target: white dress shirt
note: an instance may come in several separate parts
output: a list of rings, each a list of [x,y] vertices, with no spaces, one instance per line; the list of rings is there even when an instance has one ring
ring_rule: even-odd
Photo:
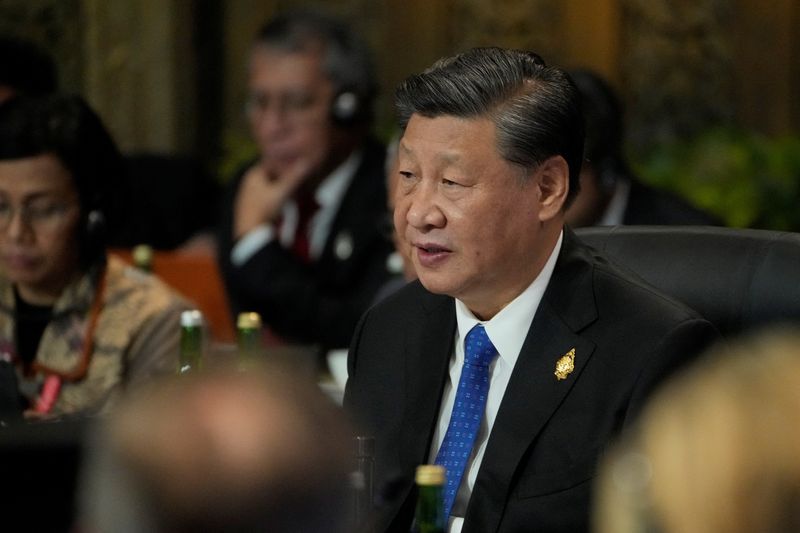
[[[314,196],[319,208],[309,222],[309,256],[313,259],[319,259],[329,235],[332,224],[344,196],[361,162],[363,155],[361,151],[355,151],[329,175],[322,181],[315,191]],[[282,222],[279,230],[271,223],[262,224],[251,230],[241,237],[231,250],[231,260],[234,266],[240,266],[245,263],[262,248],[277,238],[282,245],[287,248],[292,247],[298,222],[298,210],[296,202],[291,198],[282,206],[281,215]]]
[[[483,323],[488,337],[497,350],[498,355],[490,366],[490,385],[485,408],[484,418],[478,431],[471,456],[467,464],[451,513],[448,529],[449,533],[460,533],[467,505],[473,489],[490,434],[511,375],[534,317],[553,272],[563,239],[563,230],[552,252],[541,272],[527,288],[491,319],[483,322],[479,321],[462,301],[455,299],[457,326],[455,338],[455,350],[451,357],[449,369],[449,380],[445,385],[438,421],[433,438],[430,459],[433,463],[447,431],[465,355],[463,341],[467,333],[478,323]]]
[[[600,226],[610,226],[623,224],[624,217],[628,202],[631,184],[629,180],[620,178],[616,182],[613,195],[601,218],[596,224]]]

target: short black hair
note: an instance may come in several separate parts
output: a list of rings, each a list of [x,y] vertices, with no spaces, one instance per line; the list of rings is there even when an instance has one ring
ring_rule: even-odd
[[[314,10],[298,9],[279,14],[264,24],[256,35],[254,45],[294,52],[302,52],[321,48],[323,56],[323,70],[333,84],[336,92],[350,91],[359,98],[363,119],[371,118],[371,105],[377,93],[377,86],[373,59],[369,48],[361,36],[343,21],[325,12]]]
[[[629,174],[623,155],[624,126],[623,121],[623,107],[617,95],[608,82],[595,72],[585,69],[577,69],[569,72],[579,91],[586,124],[585,157],[600,175],[610,171],[616,177]]]
[[[54,92],[58,86],[56,65],[51,55],[47,51],[30,41],[12,36],[2,35],[0,39],[0,83],[13,89],[16,93],[33,96],[41,96]]]
[[[497,149],[504,159],[526,169],[533,169],[551,156],[561,155],[569,165],[569,194],[565,203],[566,208],[578,192],[580,168],[583,156],[584,127],[578,91],[564,70],[548,66],[540,56],[530,51],[486,47],[472,49],[456,56],[441,59],[421,74],[409,77],[397,88],[395,98],[400,127],[403,131],[412,115],[416,113],[426,117],[453,116],[464,118],[488,117],[495,124],[497,131]]]

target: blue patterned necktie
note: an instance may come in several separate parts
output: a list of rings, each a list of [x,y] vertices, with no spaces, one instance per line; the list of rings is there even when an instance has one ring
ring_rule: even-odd
[[[446,468],[446,483],[444,494],[445,517],[449,517],[458,490],[482,420],[489,388],[489,365],[498,353],[489,339],[482,324],[478,324],[470,330],[465,339],[465,358],[448,427],[434,463]]]

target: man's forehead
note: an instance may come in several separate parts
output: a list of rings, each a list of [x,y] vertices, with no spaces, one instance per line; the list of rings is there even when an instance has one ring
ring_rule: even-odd
[[[248,67],[251,75],[263,75],[275,78],[291,76],[296,77],[321,78],[328,80],[323,67],[323,59],[321,54],[310,50],[294,50],[261,46],[256,46],[251,55]]]
[[[494,137],[494,124],[487,118],[465,118],[448,115],[430,117],[414,114],[409,121],[398,146],[398,156],[413,160],[422,157],[428,158],[432,157],[443,163],[450,164],[458,163],[468,158],[475,147],[476,137],[480,137],[482,141],[492,142]]]

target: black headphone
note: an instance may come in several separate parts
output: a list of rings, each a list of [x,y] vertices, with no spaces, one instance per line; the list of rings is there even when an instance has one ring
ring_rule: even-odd
[[[105,215],[98,209],[91,209],[86,216],[86,236],[91,240],[102,237],[105,230]]]
[[[338,92],[332,103],[331,110],[331,116],[334,123],[339,126],[344,127],[350,126],[363,119],[364,109],[361,99],[355,91],[347,89]]]
[[[609,194],[612,194],[615,190],[620,177],[624,175],[624,169],[619,163],[617,159],[613,157],[606,156],[597,161],[593,162],[593,166],[598,179],[599,184],[602,189]]]
[[[106,218],[102,211],[97,208],[88,211],[85,216],[83,230],[80,236],[80,253],[81,261],[87,266],[91,264],[106,251]]]

